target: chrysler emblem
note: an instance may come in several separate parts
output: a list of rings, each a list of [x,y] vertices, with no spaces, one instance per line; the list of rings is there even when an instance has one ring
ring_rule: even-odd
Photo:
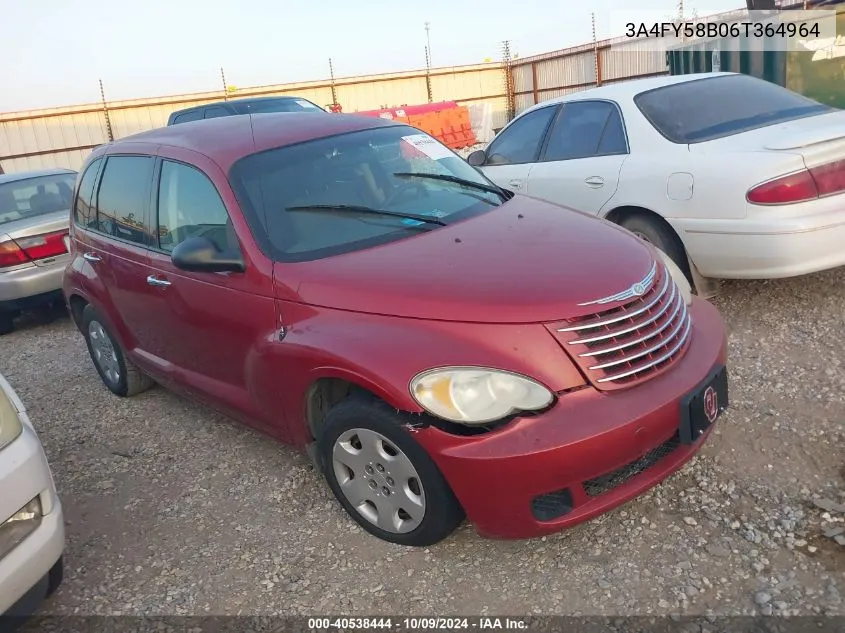
[[[579,306],[583,306],[599,304],[600,305],[625,300],[644,295],[652,285],[656,277],[658,263],[654,262],[645,277],[625,290],[603,298],[578,304]]]

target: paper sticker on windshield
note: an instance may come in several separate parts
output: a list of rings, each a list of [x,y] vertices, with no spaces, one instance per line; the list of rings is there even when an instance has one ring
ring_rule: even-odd
[[[402,142],[408,145],[421,154],[431,159],[436,160],[453,157],[452,152],[434,139],[424,134],[419,134],[402,137]]]

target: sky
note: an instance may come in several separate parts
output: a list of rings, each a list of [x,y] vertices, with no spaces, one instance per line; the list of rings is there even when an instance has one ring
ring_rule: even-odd
[[[595,12],[597,39],[621,35],[619,16],[642,14],[653,20],[655,10],[676,16],[678,0],[527,0],[431,0],[397,2],[366,0],[350,1],[220,0],[0,0],[0,113],[96,102],[100,100],[98,80],[102,79],[107,100],[152,97],[222,89],[221,66],[229,86],[241,87],[329,78],[328,58],[332,59],[335,78],[425,68],[426,22],[430,23],[431,66],[437,67],[471,64],[501,59],[502,40],[509,40],[512,51],[522,57],[592,41],[591,12]],[[684,2],[686,16],[696,10],[699,16],[745,7],[741,0],[703,0]]]

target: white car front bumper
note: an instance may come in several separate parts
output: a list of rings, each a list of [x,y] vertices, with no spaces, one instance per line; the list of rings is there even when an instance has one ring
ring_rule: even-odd
[[[45,454],[35,431],[20,401],[6,381],[0,375],[0,386],[18,412],[23,428],[21,435],[0,451],[0,616],[15,606],[13,615],[18,615],[18,609],[47,596],[45,579],[56,566],[63,553],[65,542],[65,532],[62,508]],[[36,498],[40,500],[41,518],[36,527],[14,546],[9,546],[18,540],[9,536],[11,531],[2,529],[9,526],[8,520]]]

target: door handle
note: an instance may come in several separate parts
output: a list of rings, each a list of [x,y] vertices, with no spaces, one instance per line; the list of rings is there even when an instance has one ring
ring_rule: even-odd
[[[88,261],[91,262],[100,262],[101,258],[97,255],[93,253],[88,252],[83,254],[83,258]]]
[[[593,176],[585,179],[585,183],[589,186],[594,187],[599,187],[603,186],[604,182],[604,178],[597,176]]]
[[[509,181],[509,186],[519,189],[522,185],[522,180],[520,179],[513,179]]]
[[[147,276],[147,283],[150,285],[163,287],[170,286],[172,282],[159,278],[154,275]]]

